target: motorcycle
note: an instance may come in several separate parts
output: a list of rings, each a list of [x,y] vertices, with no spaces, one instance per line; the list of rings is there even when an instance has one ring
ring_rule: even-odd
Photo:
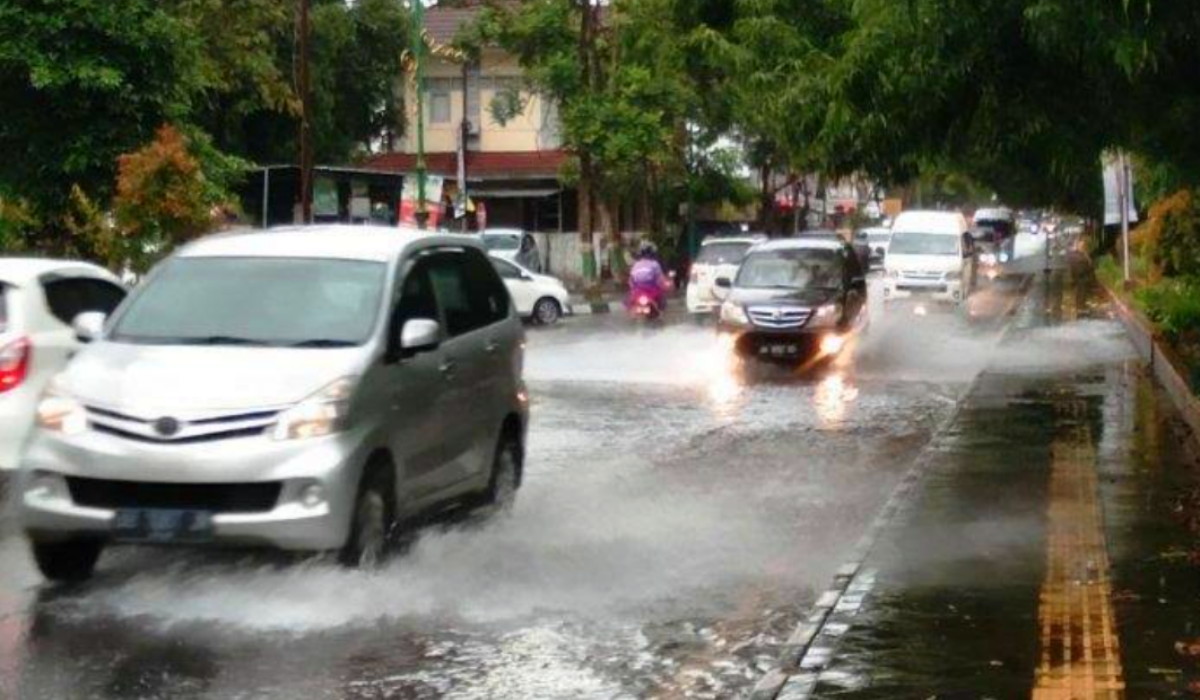
[[[631,299],[628,305],[629,313],[636,319],[650,321],[658,320],[661,316],[662,310],[658,301],[650,293],[634,291],[631,295]]]

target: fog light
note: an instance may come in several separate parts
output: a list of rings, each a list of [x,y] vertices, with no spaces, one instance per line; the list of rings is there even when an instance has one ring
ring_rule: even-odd
[[[325,497],[324,488],[318,484],[311,484],[302,489],[300,500],[302,505],[308,508],[316,508],[325,503]]]
[[[830,334],[822,337],[820,344],[820,349],[823,355],[835,355],[841,352],[845,344],[845,337],[834,334]]]
[[[64,500],[69,499],[69,493],[64,479],[58,475],[48,474],[42,474],[34,477],[26,491],[26,496],[39,500]]]

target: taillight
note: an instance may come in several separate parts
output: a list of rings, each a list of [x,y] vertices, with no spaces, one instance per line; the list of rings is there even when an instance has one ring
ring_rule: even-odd
[[[24,381],[27,375],[32,352],[31,344],[27,338],[19,338],[14,341],[0,347],[0,393],[15,389]]]

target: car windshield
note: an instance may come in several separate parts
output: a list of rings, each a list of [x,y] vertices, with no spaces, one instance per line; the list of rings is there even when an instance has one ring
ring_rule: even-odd
[[[521,237],[517,235],[501,234],[488,234],[483,237],[483,243],[488,250],[495,251],[511,251],[519,249]]]
[[[948,234],[940,234],[909,231],[893,233],[889,249],[889,254],[930,255],[958,255],[958,237]]]
[[[316,347],[342,347],[362,344],[369,337],[379,313],[387,266],[379,262],[308,258],[242,257],[178,258],[165,262],[133,298],[109,336],[116,342],[159,344],[252,345]]]
[[[739,264],[744,258],[751,244],[747,242],[724,242],[722,243],[710,243],[703,246],[696,260],[697,263],[714,265],[729,264]]]
[[[736,280],[736,286],[746,288],[823,289],[838,287],[841,276],[841,263],[837,251],[830,249],[794,249],[788,250],[765,251],[749,255],[743,263]]]

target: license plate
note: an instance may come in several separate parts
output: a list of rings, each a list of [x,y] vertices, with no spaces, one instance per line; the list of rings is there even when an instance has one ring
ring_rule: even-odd
[[[189,542],[205,542],[211,540],[213,533],[212,515],[209,511],[165,509],[122,509],[117,511],[113,523],[113,536],[120,541],[152,543]]]
[[[799,346],[792,344],[768,344],[760,347],[759,352],[762,355],[766,355],[776,357],[789,356],[799,354]]]

